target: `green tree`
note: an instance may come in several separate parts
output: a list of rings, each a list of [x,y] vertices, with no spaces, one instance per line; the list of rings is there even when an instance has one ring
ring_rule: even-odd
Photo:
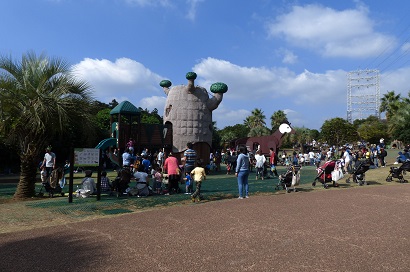
[[[261,109],[254,109],[251,114],[251,115],[247,117],[244,121],[244,124],[251,130],[248,134],[249,137],[268,135],[270,134],[270,132],[265,126],[266,124],[265,119],[266,117]]]
[[[403,103],[401,107],[397,110],[397,113],[392,116],[388,122],[388,130],[393,138],[404,142],[405,143],[410,143],[410,104],[408,103]]]
[[[401,101],[401,96],[402,95],[398,94],[396,96],[395,91],[390,91],[382,97],[380,106],[379,111],[381,113],[385,112],[386,114],[386,120],[390,121],[389,120],[397,111],[400,107]]]
[[[163,122],[163,121],[162,117],[158,115],[158,111],[156,108],[151,112],[147,109],[142,109],[140,106],[139,108],[141,111],[141,123],[146,124],[162,124]]]
[[[119,103],[114,99],[109,103],[109,107],[110,109],[114,109]]]
[[[111,109],[110,108],[106,108],[97,112],[95,119],[96,124],[100,130],[109,131],[110,131],[110,113]]]
[[[275,112],[270,116],[271,122],[272,132],[276,131],[282,123],[287,122],[288,120],[286,115],[283,110],[279,110]]]
[[[43,54],[38,56],[32,52],[22,55],[21,61],[15,61],[10,57],[0,56],[0,92],[1,114],[3,121],[0,131],[2,135],[8,136],[8,141],[16,144],[20,158],[20,178],[14,198],[19,199],[29,198],[35,195],[35,183],[38,163],[45,148],[56,135],[63,135],[75,123],[85,129],[89,127],[90,116],[88,111],[91,101],[89,85],[84,82],[76,80],[70,72],[70,68],[68,64],[60,59],[47,57]]]
[[[250,130],[248,127],[243,124],[237,124],[233,126],[228,126],[221,130],[219,130],[220,138],[221,136],[221,141],[223,145],[228,144],[232,141],[241,138],[246,138]]]
[[[266,135],[270,135],[271,133],[271,131],[266,127],[254,127],[256,128],[252,128],[248,134],[248,137],[254,137]]]
[[[265,120],[266,117],[261,109],[254,109],[251,113],[251,115],[246,118],[244,122],[244,124],[250,128],[250,129],[258,127],[262,127],[266,125]]]
[[[338,118],[329,119],[324,122],[321,128],[321,132],[320,136],[322,141],[326,142],[330,145],[340,146],[344,144],[354,142],[358,140],[358,137],[356,129],[353,124],[349,123],[347,120],[338,117]]]
[[[357,127],[357,131],[360,138],[367,142],[372,143],[378,143],[380,138],[385,138],[386,141],[387,139],[387,129],[388,131],[387,123],[382,121],[378,117],[374,116],[369,116],[368,118],[364,119],[362,123]]]

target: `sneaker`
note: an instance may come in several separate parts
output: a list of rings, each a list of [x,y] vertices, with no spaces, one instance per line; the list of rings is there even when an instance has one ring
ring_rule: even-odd
[[[192,197],[191,195],[191,201],[194,202],[195,202],[195,197]]]
[[[250,197],[248,196],[244,197],[247,199]]]
[[[244,198],[240,196],[239,198],[238,196],[238,199],[242,199]]]
[[[394,161],[394,164],[398,164],[397,160],[395,163]]]

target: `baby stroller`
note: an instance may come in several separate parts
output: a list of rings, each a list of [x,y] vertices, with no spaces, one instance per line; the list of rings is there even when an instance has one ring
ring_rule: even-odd
[[[117,197],[119,197],[123,195],[127,195],[129,190],[129,184],[131,180],[131,172],[129,168],[123,168],[119,170],[117,176],[113,182],[112,181],[113,191],[115,191],[117,195]]]
[[[44,196],[43,189],[43,187],[46,192],[48,192],[50,198],[52,198],[55,194],[59,194],[64,197],[64,193],[59,183],[59,182],[63,177],[63,171],[61,168],[57,168],[52,171],[50,175],[45,182],[42,182],[42,186],[38,194],[40,196]]]
[[[399,179],[397,180],[401,183],[407,183],[408,181],[404,179],[404,175],[406,174],[406,171],[410,171],[410,161],[406,161],[399,167],[390,167],[390,169],[388,177],[386,179],[387,182],[391,182],[393,179],[394,178]]]
[[[279,175],[278,180],[279,178],[279,181],[275,188],[277,190],[279,190],[281,186],[283,188],[282,189],[286,190],[287,193],[289,193],[291,188],[289,187],[293,187],[293,191],[295,192],[297,191],[295,187],[297,185],[299,185],[300,179],[300,172],[301,166],[297,165],[293,165],[295,166],[290,166],[284,174]]]
[[[318,174],[317,175],[313,183],[312,182],[312,186],[316,186],[316,182],[317,180],[322,183],[325,189],[329,188],[327,187],[329,186],[325,183],[333,182],[333,184],[334,188],[339,186],[337,182],[335,182],[342,178],[343,178],[342,167],[342,162],[339,160],[330,160],[325,163],[317,169]],[[337,178],[336,176],[334,173],[337,173]],[[333,174],[332,176],[332,172],[334,172]]]
[[[374,165],[373,161],[370,159],[364,159],[360,160],[357,160],[357,161],[354,167],[353,171],[349,177],[347,178],[346,183],[350,183],[351,178],[353,181],[354,182],[359,184],[359,186],[366,185],[367,185],[367,182],[365,180],[365,172],[368,171],[371,166]]]

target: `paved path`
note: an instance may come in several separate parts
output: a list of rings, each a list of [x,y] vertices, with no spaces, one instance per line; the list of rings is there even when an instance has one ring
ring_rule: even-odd
[[[0,235],[0,251],[2,256],[0,271],[190,271],[351,271],[410,271],[410,219],[408,210],[410,206],[410,185],[398,184],[383,186],[368,186],[364,188],[318,190],[307,193],[293,193],[268,196],[256,196],[242,200],[235,199],[173,207],[65,225]]]

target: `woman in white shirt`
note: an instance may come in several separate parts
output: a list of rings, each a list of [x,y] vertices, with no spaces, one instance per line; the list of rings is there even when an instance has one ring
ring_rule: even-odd
[[[258,178],[260,177],[263,181],[264,179],[264,165],[266,161],[266,157],[262,154],[261,150],[258,150],[256,154],[255,153],[255,158],[256,176],[256,180],[260,179]]]

